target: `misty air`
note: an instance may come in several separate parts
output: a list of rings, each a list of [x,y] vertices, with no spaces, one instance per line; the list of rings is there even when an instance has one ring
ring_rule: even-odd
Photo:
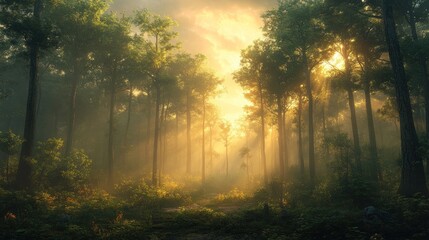
[[[429,194],[427,183],[429,176],[429,0],[242,0],[232,1],[186,0],[0,0],[0,216],[0,239],[18,240],[35,239],[143,239],[147,240],[316,239],[342,240],[429,239]]]

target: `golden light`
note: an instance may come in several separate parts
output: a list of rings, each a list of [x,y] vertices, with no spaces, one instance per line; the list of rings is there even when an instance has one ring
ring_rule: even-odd
[[[187,30],[198,33],[201,38],[205,40],[206,44],[205,49],[208,51],[203,53],[207,55],[209,64],[215,71],[218,77],[225,79],[222,87],[225,89],[221,95],[214,100],[214,104],[217,106],[220,117],[230,122],[232,126],[239,126],[240,119],[245,115],[244,107],[251,104],[244,96],[243,91],[239,85],[235,83],[231,76],[233,72],[239,69],[240,65],[241,55],[240,57],[241,50],[252,44],[253,41],[263,36],[261,29],[263,23],[260,17],[262,9],[240,8],[236,7],[226,11],[218,9],[213,9],[205,8],[204,10],[194,11],[187,9],[187,11],[180,14],[178,17],[193,23],[193,28]]]
[[[328,75],[330,71],[337,70],[344,70],[345,66],[344,60],[342,56],[339,52],[335,52],[332,57],[328,60],[323,62],[321,65],[321,71],[323,75]]]

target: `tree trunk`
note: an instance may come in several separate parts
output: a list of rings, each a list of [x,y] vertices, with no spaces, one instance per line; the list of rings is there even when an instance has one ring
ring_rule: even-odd
[[[284,161],[284,145],[283,132],[284,134],[283,127],[283,116],[282,118],[283,112],[283,106],[281,96],[277,96],[277,110],[278,130],[278,142],[279,162],[279,173],[280,181],[283,182],[284,180],[284,168],[285,170]]]
[[[408,86],[398,39],[396,31],[396,27],[393,13],[392,2],[391,0],[383,0],[383,19],[387,45],[388,45],[390,60],[394,74],[395,83],[394,83],[400,120],[401,146],[402,160],[401,180],[398,192],[402,195],[408,196],[412,196],[418,192],[428,196],[428,191],[421,157],[418,151],[419,144],[414,124]]]
[[[283,130],[283,140],[284,152],[283,150],[284,156],[284,173],[286,177],[289,166],[289,156],[288,143],[287,138],[288,140],[288,132],[286,126],[287,126],[286,121],[287,121],[286,116],[287,110],[284,106],[282,115],[283,119],[282,118]],[[286,105],[284,102],[283,105]]]
[[[192,157],[191,154],[191,117],[190,94],[189,89],[187,92],[186,99],[187,103],[186,104],[187,125],[187,153],[186,172],[187,174],[191,174]]]
[[[225,145],[226,162],[226,177],[230,176],[229,175],[229,166],[228,151],[228,143],[229,145],[228,140],[227,138]]]
[[[179,156],[178,152],[179,150],[178,145],[179,129],[179,116],[178,111],[176,111],[175,118],[176,118],[175,125],[175,154],[176,152],[175,157],[175,162],[177,165],[178,161],[178,154]]]
[[[71,151],[73,147],[73,139],[75,124],[76,106],[76,102],[77,88],[80,76],[80,74],[78,68],[78,64],[77,60],[74,60],[73,66],[73,70],[71,82],[71,86],[69,112],[69,118],[67,136],[66,144],[65,149],[65,156],[70,155]]]
[[[305,177],[305,172],[304,157],[303,152],[302,133],[302,99],[301,92],[298,97],[299,98],[298,103],[298,120],[297,124],[298,130],[298,152],[300,168],[301,178],[304,179]]]
[[[364,84],[363,82],[364,88],[365,100],[368,126],[370,155],[371,169],[371,178],[375,181],[382,180],[382,173],[378,158],[377,146],[375,129],[373,115],[371,100],[370,84],[370,80],[368,74],[370,70],[370,66],[369,64],[368,57],[364,56],[365,59],[364,64],[365,73],[364,74]]]
[[[266,162],[265,143],[265,111],[263,98],[262,87],[262,83],[260,80],[258,84],[258,89],[260,101],[260,105],[261,129],[261,154],[263,166],[264,180],[264,184],[267,185],[268,183],[267,169]]]
[[[212,139],[213,137],[212,124],[210,124],[209,129],[210,135],[209,139],[210,151],[210,162],[209,164],[210,174],[214,173],[213,172],[213,143]]]
[[[353,88],[352,75],[352,71],[349,58],[349,52],[347,44],[343,44],[342,53],[345,65],[346,86],[346,90],[348,95],[348,101],[350,112],[351,121],[353,138],[354,148],[354,153],[356,168],[359,174],[362,174],[361,153],[359,137],[357,121],[356,114],[354,97]]]
[[[114,153],[114,115],[116,92],[116,76],[117,78],[116,71],[117,71],[116,66],[115,66],[113,70],[113,73],[111,77],[110,88],[110,96],[109,125],[108,146],[108,186],[109,188],[113,187],[113,175]]]
[[[154,139],[153,142],[153,153],[152,180],[152,185],[154,186],[158,186],[158,178],[157,174],[158,168],[158,151],[159,129],[160,111],[161,91],[160,85],[159,84],[158,79],[155,80],[156,92],[155,115]]]
[[[308,63],[306,52],[304,50],[303,55],[304,65],[306,68],[305,74],[306,82],[306,89],[308,101],[309,122],[308,120],[309,136],[308,135],[309,140],[309,168],[311,185],[315,186],[315,177],[316,179],[315,170],[315,156],[314,135],[314,126],[313,99],[311,81],[311,72]]]
[[[423,85],[424,89],[423,93],[425,102],[425,119],[426,136],[428,140],[429,138],[429,81],[427,65],[427,61],[425,56],[422,52],[422,50],[420,50],[418,56],[418,62],[422,76]],[[409,23],[411,31],[412,38],[414,42],[418,43],[419,39],[417,32],[415,15],[414,10],[412,6],[412,1],[409,0],[408,8],[409,18]]]
[[[148,110],[147,125],[146,130],[147,128],[147,136],[145,147],[146,151],[145,152],[145,160],[148,161],[150,157],[150,146],[152,137],[151,134],[151,129],[152,111],[152,106],[151,95],[149,92],[148,97]]]
[[[205,105],[205,95],[203,95],[203,108],[202,125],[202,183],[204,186],[205,182],[205,167],[206,163],[205,162],[205,116],[206,112]]]
[[[158,162],[159,162],[158,167],[158,185],[161,186],[162,182],[162,178],[164,163],[165,152],[163,150],[165,146],[165,131],[164,127],[165,117],[165,102],[162,97],[161,101],[162,103],[160,107],[161,109],[160,118],[159,129],[159,145],[158,149],[159,153]]]
[[[124,147],[127,147],[128,143],[128,136],[131,119],[132,105],[133,91],[133,87],[131,83],[130,82],[129,86],[128,107],[127,112],[127,120],[125,130],[124,143]]]
[[[38,97],[39,78],[38,74],[39,56],[39,41],[33,36],[28,45],[30,65],[29,72],[29,83],[27,101],[27,105],[25,121],[24,136],[24,141],[22,145],[19,163],[17,172],[16,185],[18,189],[22,189],[31,187],[32,183],[31,177],[33,169],[30,160],[33,154],[35,135],[36,120]],[[42,9],[42,0],[35,0],[33,16],[35,22],[40,22],[40,17]]]

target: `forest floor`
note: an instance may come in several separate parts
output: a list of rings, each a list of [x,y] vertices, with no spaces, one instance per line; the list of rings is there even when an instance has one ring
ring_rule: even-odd
[[[378,239],[429,239],[429,200],[425,198],[402,198],[391,192],[370,196],[369,192],[354,190],[352,195],[331,191],[319,190],[311,192],[299,185],[296,190],[289,188],[281,207],[273,191],[261,189],[250,195],[234,189],[224,193],[208,192],[204,195],[200,191],[188,192],[181,188],[159,189],[140,184],[126,183],[111,193],[96,189],[77,192],[43,191],[30,193],[7,190],[0,188],[0,214],[5,217],[0,222],[0,239],[17,240],[59,239],[63,240],[98,239],[188,240],[217,239],[223,240],[242,239],[255,240],[274,239],[327,239],[336,240],[351,239],[355,240]]]

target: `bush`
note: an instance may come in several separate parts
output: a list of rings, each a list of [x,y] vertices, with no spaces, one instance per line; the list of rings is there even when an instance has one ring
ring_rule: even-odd
[[[63,147],[63,139],[51,138],[44,142],[39,142],[36,149],[35,157],[33,162],[35,171],[33,176],[35,180],[42,189],[51,187],[63,190],[76,190],[83,187],[87,182],[90,175],[92,164],[92,160],[87,156],[83,150],[73,150],[69,156],[63,156],[61,152]]]
[[[133,205],[139,205],[146,206],[150,208],[169,207],[174,207],[182,205],[191,201],[190,197],[182,188],[177,185],[169,184],[164,187],[159,188],[150,186],[143,181],[125,180],[115,186],[115,195],[120,198],[125,200]]]

